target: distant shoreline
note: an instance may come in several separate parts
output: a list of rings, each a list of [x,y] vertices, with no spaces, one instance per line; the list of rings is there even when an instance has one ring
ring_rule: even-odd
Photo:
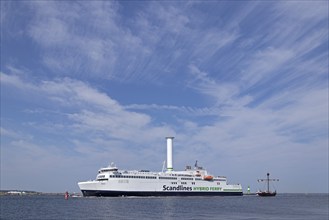
[[[54,193],[48,192],[41,192],[25,190],[0,190],[0,196],[23,196],[40,195],[51,195],[55,196],[58,195],[62,196],[66,193],[64,192],[58,192]],[[74,192],[68,194],[72,195],[81,195],[80,193],[76,193]]]

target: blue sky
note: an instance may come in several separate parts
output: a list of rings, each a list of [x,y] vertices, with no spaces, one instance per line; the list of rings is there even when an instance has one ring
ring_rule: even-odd
[[[230,183],[242,183],[244,190],[249,185],[254,192],[260,187],[256,181],[270,172],[274,178],[280,178],[280,182],[275,185],[279,192],[328,192],[328,1],[120,1],[1,1],[1,189],[22,189],[48,192],[79,191],[76,182],[95,178],[97,170],[113,161],[122,169],[148,169],[160,171],[166,156],[166,136],[174,136],[174,169],[181,170],[188,164],[193,165],[196,160],[215,175],[226,175]]]

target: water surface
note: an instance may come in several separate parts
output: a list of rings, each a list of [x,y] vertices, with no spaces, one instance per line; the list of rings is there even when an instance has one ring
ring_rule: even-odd
[[[275,197],[242,196],[240,197],[148,197],[144,198],[138,197],[99,198],[93,197],[70,198],[66,201],[63,196],[0,196],[1,208],[0,219],[222,219],[247,220],[256,219],[309,220],[328,220],[328,202],[329,198],[328,194],[279,194]]]

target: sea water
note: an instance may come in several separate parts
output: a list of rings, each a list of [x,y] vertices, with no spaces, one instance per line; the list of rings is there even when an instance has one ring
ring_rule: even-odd
[[[249,220],[253,219],[312,220],[328,220],[329,216],[328,212],[329,194],[279,194],[275,197],[259,197],[254,195],[231,197],[126,197],[108,198],[84,197],[70,198],[66,201],[63,196],[47,196],[43,195],[29,196],[0,196],[1,211],[0,218],[3,219],[199,219],[224,219]]]

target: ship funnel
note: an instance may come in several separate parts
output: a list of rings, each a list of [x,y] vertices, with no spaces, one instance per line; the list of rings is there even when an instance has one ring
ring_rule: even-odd
[[[174,137],[166,137],[167,143],[167,171],[172,171],[173,169],[173,159],[172,155],[173,145],[173,141]]]

